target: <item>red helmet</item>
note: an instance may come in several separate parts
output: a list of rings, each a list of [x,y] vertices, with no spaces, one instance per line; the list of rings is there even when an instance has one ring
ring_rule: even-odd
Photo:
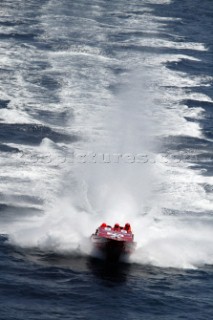
[[[117,222],[114,226],[114,228],[119,228],[120,227],[118,223]]]
[[[124,230],[131,231],[131,228],[129,223],[126,223],[124,228],[126,229]]]
[[[104,228],[108,225],[104,222],[104,223],[101,224],[101,227]]]

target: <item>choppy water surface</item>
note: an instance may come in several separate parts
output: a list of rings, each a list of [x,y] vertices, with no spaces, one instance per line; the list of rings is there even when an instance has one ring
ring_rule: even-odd
[[[2,0],[0,7],[0,160],[1,164],[0,195],[0,262],[1,305],[0,314],[2,319],[115,319],[119,317],[130,319],[211,319],[213,315],[213,268],[213,221],[212,217],[213,209],[213,147],[213,93],[212,86],[213,54],[213,2],[193,0],[102,1],[34,0],[28,1]],[[92,257],[89,236],[102,221],[124,223],[131,222],[137,244],[137,250],[127,263],[111,264]]]

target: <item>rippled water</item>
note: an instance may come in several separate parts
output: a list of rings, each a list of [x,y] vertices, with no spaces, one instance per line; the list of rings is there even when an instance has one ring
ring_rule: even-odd
[[[1,277],[0,314],[2,319],[114,319],[119,316],[128,319],[211,319],[213,313],[212,300],[213,296],[212,275],[213,254],[212,221],[213,204],[212,187],[213,183],[212,96],[213,43],[212,28],[213,4],[212,0],[197,1],[157,0],[137,1],[92,1],[44,0],[18,1],[2,0],[0,7],[0,159],[1,163],[0,198],[0,258]],[[110,264],[91,255],[89,236],[102,221],[124,223],[129,220],[134,231],[138,247],[127,263]]]

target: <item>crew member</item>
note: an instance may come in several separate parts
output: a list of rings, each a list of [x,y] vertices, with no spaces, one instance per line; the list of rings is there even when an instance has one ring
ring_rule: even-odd
[[[117,222],[114,226],[113,230],[116,231],[120,231],[120,227],[118,223]]]
[[[124,231],[125,230],[129,233],[131,233],[131,227],[129,223],[126,223],[124,227]]]
[[[100,227],[100,228],[104,228],[108,226],[107,225],[105,222],[103,222]]]

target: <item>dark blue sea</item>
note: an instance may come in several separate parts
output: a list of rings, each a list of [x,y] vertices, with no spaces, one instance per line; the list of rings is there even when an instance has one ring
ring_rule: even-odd
[[[0,320],[70,319],[95,320],[103,319],[150,320],[209,320],[213,318],[213,0],[181,0],[77,0],[1,0],[0,7],[0,255]],[[124,224],[130,222],[137,245],[134,254],[117,262],[108,261],[92,248],[90,236],[102,222]]]

